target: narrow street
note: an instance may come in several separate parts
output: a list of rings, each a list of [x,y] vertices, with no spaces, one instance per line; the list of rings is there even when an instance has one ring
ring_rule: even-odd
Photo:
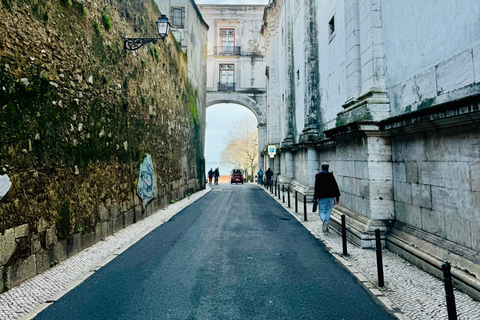
[[[168,222],[160,226],[36,317],[36,319],[272,319],[394,319],[382,307],[377,304],[352,275],[337,262],[325,249],[323,244],[312,236],[300,223],[282,209],[280,205],[258,186],[252,184],[242,185],[219,184],[209,193],[176,215]]]

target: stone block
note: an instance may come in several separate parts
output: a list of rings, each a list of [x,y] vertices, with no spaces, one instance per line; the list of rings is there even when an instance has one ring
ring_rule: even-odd
[[[109,213],[105,205],[101,204],[99,205],[98,214],[101,221],[106,221],[110,218]]]
[[[43,217],[41,217],[37,222],[37,232],[40,233],[45,231],[49,226],[49,225]]]
[[[6,267],[6,283],[10,286],[8,287],[13,287],[18,285],[22,282],[26,280],[35,276],[36,274],[36,258],[34,254],[24,260],[20,261],[14,265]]]
[[[95,228],[95,234],[96,240],[97,242],[107,237],[108,235],[108,223],[106,222],[101,222],[103,223],[98,223]]]
[[[418,164],[415,162],[407,162],[406,164],[405,162],[406,178],[406,182],[413,183],[418,183],[419,179],[418,178]]]
[[[14,228],[10,228],[12,229],[7,229],[3,235],[0,234],[0,266],[2,266],[6,264],[14,252],[16,248],[15,236],[15,232]]]
[[[395,217],[394,210],[394,204],[393,200],[389,199],[370,198],[369,202],[370,206],[370,214],[369,218],[374,219],[384,220],[385,219],[392,219]]]
[[[66,259],[67,257],[67,242],[66,240],[63,240],[56,242],[53,247],[53,259],[55,263],[58,263]]]
[[[421,218],[421,229],[425,231],[441,237],[445,239],[445,221],[443,213],[433,210],[426,208],[420,208]]]
[[[50,255],[49,253],[43,250],[41,251],[40,251],[35,254],[36,258],[36,274],[39,274],[49,269],[51,261]]]
[[[357,177],[361,179],[365,179],[368,178],[368,162],[366,161],[354,161],[354,169]]]
[[[421,228],[421,211],[420,207],[415,206],[402,202],[397,201],[395,204],[395,213],[397,220],[398,220],[414,227]]]
[[[374,161],[376,162],[370,162],[368,163],[369,171],[369,178],[373,180],[385,181],[386,180],[392,180],[392,164],[389,162]]]
[[[29,234],[29,225],[27,224],[23,224],[23,225],[15,227],[15,238],[27,237]]]
[[[143,213],[142,206],[136,206],[135,209],[135,221],[137,221],[137,222],[143,219]]]
[[[36,235],[33,235],[30,241],[31,242],[30,246],[31,250],[31,254],[34,254],[40,251],[42,248],[40,240],[38,234],[34,234]]]
[[[363,199],[369,199],[370,197],[370,181],[366,179],[361,179],[359,182],[358,191],[358,195]]]
[[[444,178],[445,186],[449,188],[459,189],[464,190],[470,190],[470,169],[468,163],[460,162],[450,162],[445,164],[444,169],[445,176]]]
[[[470,185],[471,191],[475,192],[479,192],[480,190],[480,162],[476,162],[469,165],[470,175]]]
[[[458,54],[439,64],[437,68],[437,90],[438,94],[458,89],[469,85],[475,83],[474,74],[474,67],[472,51],[471,49]]]
[[[436,68],[432,67],[423,71],[419,73],[415,76],[415,86],[414,91],[416,95],[420,98],[419,100],[420,106],[426,99],[431,99],[437,96],[436,77]]]
[[[129,226],[129,225],[133,224],[134,220],[134,211],[132,210],[127,210],[124,214],[125,227]]]
[[[476,191],[475,196],[475,205],[473,213],[473,218],[471,222],[472,234],[472,249],[477,250],[475,251],[480,252],[480,193]]]
[[[91,246],[96,243],[96,236],[95,232],[90,232],[88,233],[82,234],[82,241],[81,239],[82,246],[82,250],[87,248]]]
[[[406,204],[412,204],[412,186],[410,183],[398,181],[395,181],[394,184],[395,201],[398,202],[402,202]]]
[[[389,137],[368,137],[368,160],[373,161],[390,162],[392,159],[392,154],[391,141]]]
[[[435,186],[445,186],[444,171],[444,163],[440,162],[422,162],[418,164],[418,168],[419,180],[420,184],[427,184]]]
[[[412,184],[412,204],[423,208],[431,209],[432,207],[431,186],[429,185],[417,184]]]
[[[115,218],[113,226],[115,232],[124,228],[124,216],[122,213]]]
[[[391,181],[370,181],[370,199],[389,200],[393,200],[393,187]]]
[[[439,162],[442,161],[446,162],[457,161],[460,159],[461,152],[460,151],[460,146],[458,136],[458,128],[444,130],[441,135],[430,134],[429,138],[425,140],[425,151],[428,156],[428,161],[435,161]]]
[[[80,233],[75,233],[67,242],[67,255],[70,256],[75,254],[81,251],[82,245],[82,234]]]
[[[56,243],[57,241],[57,236],[56,232],[57,232],[55,225],[50,228],[46,230],[46,245],[47,247],[52,245]]]
[[[477,125],[473,125],[472,127],[468,128],[469,130],[460,133],[465,135],[461,138],[456,140],[459,145],[460,153],[461,151],[461,156],[460,160],[463,162],[477,162],[480,158],[480,148],[477,147],[480,145],[480,137],[478,134],[478,129]],[[462,128],[457,128],[456,128],[458,132]]]
[[[447,207],[444,211],[445,227],[445,235],[446,239],[457,243],[464,246],[471,248],[473,247],[472,235],[471,220],[463,218],[458,211],[451,207]]]
[[[392,176],[394,181],[397,181],[406,182],[406,163],[404,162],[393,162],[392,165]]]
[[[119,206],[117,202],[113,202],[111,208],[111,216],[112,218],[116,218],[119,214]]]

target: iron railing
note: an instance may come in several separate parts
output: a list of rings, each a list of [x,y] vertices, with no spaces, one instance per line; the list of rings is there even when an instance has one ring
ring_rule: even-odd
[[[223,83],[219,82],[218,85],[218,91],[235,91],[235,83]]]
[[[242,47],[238,46],[216,46],[214,47],[215,53],[215,55],[240,55],[241,50],[240,48]]]

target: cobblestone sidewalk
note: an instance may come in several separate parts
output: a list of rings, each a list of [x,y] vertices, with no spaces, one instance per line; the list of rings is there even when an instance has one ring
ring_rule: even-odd
[[[162,224],[168,221],[171,217],[206,194],[211,189],[207,186],[207,189],[196,193],[186,199],[181,200],[130,226],[117,232],[92,246],[65,260],[49,270],[30,279],[0,295],[0,320],[21,319],[31,319],[44,309],[83,281],[147,234]]]
[[[299,213],[295,213],[293,201],[290,208],[286,208],[288,201],[284,203],[268,191],[263,189],[267,192],[311,232],[314,236],[322,241],[333,255],[358,278],[361,283],[366,287],[400,319],[424,320],[429,319],[435,320],[448,319],[443,281],[412,265],[396,254],[387,250],[383,251],[385,286],[381,288],[376,287],[377,279],[376,250],[361,249],[348,242],[348,256],[344,258],[343,253],[341,234],[331,231],[327,233],[322,232],[322,224],[318,214],[311,211],[313,205],[308,202],[307,209],[308,222],[303,221],[303,202],[299,203],[298,208]],[[480,319],[480,302],[475,301],[469,296],[455,289],[454,293],[458,319],[467,320]]]

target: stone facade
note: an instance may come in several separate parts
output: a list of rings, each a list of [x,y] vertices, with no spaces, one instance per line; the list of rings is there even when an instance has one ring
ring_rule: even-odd
[[[0,12],[4,18],[0,23],[0,173],[8,176],[12,186],[0,200],[0,291],[16,285],[126,226],[142,219],[157,210],[204,187],[205,77],[196,77],[204,74],[203,54],[191,55],[192,67],[172,35],[154,44],[148,44],[135,51],[124,51],[122,37],[156,37],[155,22],[161,14],[154,2],[128,1],[107,1],[85,2],[44,0],[32,4],[24,1],[3,1],[0,5]],[[148,152],[151,156],[157,189],[153,199],[144,207],[137,193],[140,165]],[[203,48],[207,28],[199,18],[190,22],[200,30],[191,48]]]
[[[422,9],[415,1],[340,0],[336,1],[284,0],[270,0],[265,10],[262,31],[266,44],[269,73],[267,80],[267,142],[279,146],[274,160],[264,154],[265,163],[278,174],[278,181],[310,197],[313,193],[314,177],[322,162],[327,161],[337,178],[342,195],[341,204],[334,212],[334,221],[338,222],[340,214],[346,214],[350,239],[363,247],[372,247],[374,230],[378,228],[387,235],[386,245],[433,274],[439,268],[437,261],[447,260],[454,261],[454,275],[460,287],[479,297],[480,257],[480,222],[478,176],[480,156],[478,148],[480,88],[478,66],[480,37],[478,33],[480,8],[475,0],[456,3],[447,0],[422,2]]]
[[[265,74],[266,70],[264,40],[261,36],[260,31],[262,24],[263,13],[265,6],[261,5],[217,5],[203,4],[198,6],[203,17],[209,26],[208,37],[207,64],[207,107],[219,103],[234,103],[246,107],[254,113],[258,121],[259,134],[258,139],[259,151],[263,151],[267,143],[266,136],[266,126],[267,110],[265,92]],[[264,158],[260,156],[258,161],[262,162]]]

